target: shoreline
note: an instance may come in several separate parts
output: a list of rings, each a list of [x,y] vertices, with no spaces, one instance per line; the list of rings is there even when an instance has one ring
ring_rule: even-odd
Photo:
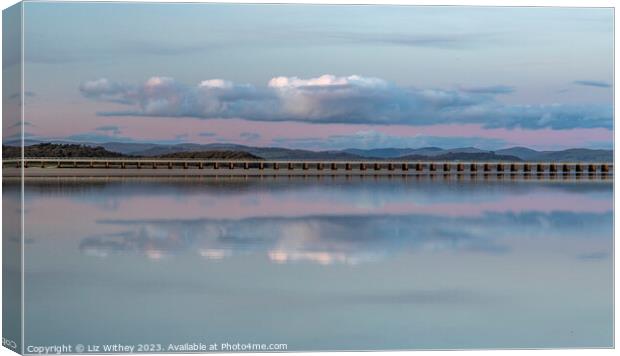
[[[336,170],[318,170],[314,169],[306,170],[268,169],[214,169],[210,168],[198,169],[194,168],[186,169],[181,168],[165,169],[141,169],[131,168],[127,169],[109,168],[47,168],[33,167],[24,169],[23,179],[54,178],[76,178],[80,179],[99,178],[221,178],[301,178],[310,177],[323,178],[417,178],[476,181],[493,180],[553,181],[566,181],[570,182],[579,181],[594,181],[613,182],[613,173],[570,173],[566,174],[558,173],[488,172],[459,172],[455,171],[421,172],[413,170],[406,171],[374,170],[358,171]],[[3,168],[3,179],[13,179],[18,180],[22,178],[21,169],[15,168]]]

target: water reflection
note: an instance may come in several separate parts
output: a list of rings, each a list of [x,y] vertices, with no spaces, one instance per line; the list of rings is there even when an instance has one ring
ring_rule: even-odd
[[[83,253],[94,256],[103,257],[119,252],[140,254],[155,259],[186,253],[196,254],[210,260],[218,260],[235,255],[258,254],[267,256],[270,261],[277,263],[305,261],[323,264],[341,263],[354,264],[378,260],[397,253],[405,253],[417,250],[439,250],[472,251],[494,254],[510,252],[515,231],[520,231],[529,238],[564,239],[582,239],[584,223],[600,226],[597,230],[607,230],[611,224],[611,214],[558,212],[554,213],[526,212],[520,214],[506,213],[487,213],[480,217],[449,218],[431,215],[308,216],[301,218],[253,218],[234,220],[167,220],[102,220],[97,223],[114,226],[120,232],[89,236],[82,240],[79,247]],[[595,252],[582,258],[592,258],[599,255]]]
[[[148,342],[227,341],[288,342],[291,350],[322,350],[517,347],[602,347],[612,343],[613,186],[608,183],[455,182],[396,179],[200,179],[192,180],[85,180],[29,181],[25,188],[25,234],[30,243],[25,246],[26,344]],[[5,188],[5,199],[19,199],[19,185]]]

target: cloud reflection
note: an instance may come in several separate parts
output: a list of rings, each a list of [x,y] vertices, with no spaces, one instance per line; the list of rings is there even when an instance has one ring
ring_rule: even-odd
[[[121,232],[85,237],[78,248],[87,255],[103,257],[119,253],[131,253],[143,255],[154,260],[176,255],[194,254],[206,259],[216,261],[240,255],[263,255],[274,263],[310,262],[322,265],[339,264],[355,265],[379,260],[402,253],[421,250],[435,252],[450,251],[490,254],[510,253],[515,239],[532,238],[583,238],[581,233],[585,220],[604,229],[611,225],[611,214],[590,214],[525,212],[521,214],[509,213],[488,213],[481,217],[440,217],[432,215],[313,216],[309,217],[264,217],[233,220],[219,219],[169,220],[102,220],[97,223],[117,227]]]

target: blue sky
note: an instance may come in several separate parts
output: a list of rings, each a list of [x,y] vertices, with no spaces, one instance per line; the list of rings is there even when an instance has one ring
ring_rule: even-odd
[[[34,94],[27,101],[26,120],[32,124],[26,131],[35,136],[52,138],[89,137],[100,140],[227,142],[299,146],[313,139],[319,149],[321,140],[337,135],[340,146],[364,146],[389,145],[391,135],[395,145],[412,145],[437,137],[448,146],[474,142],[492,148],[519,144],[542,148],[578,146],[611,147],[612,135],[613,13],[612,9],[382,6],[242,5],[221,4],[35,3],[25,4],[25,50],[26,90]],[[381,142],[367,140],[361,143],[358,136],[381,137]],[[547,136],[546,142],[532,139]]]

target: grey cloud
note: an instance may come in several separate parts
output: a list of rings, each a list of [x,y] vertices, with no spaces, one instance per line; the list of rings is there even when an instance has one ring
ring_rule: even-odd
[[[130,109],[97,113],[103,116],[135,116],[217,118],[239,118],[258,121],[295,121],[313,123],[350,123],[424,125],[458,123],[477,123],[489,128],[516,128],[535,129],[544,128],[561,129],[602,127],[612,129],[612,105],[506,105],[496,101],[496,95],[509,93],[512,88],[504,86],[448,90],[436,89],[424,89],[398,86],[379,78],[357,76],[337,77],[330,74],[314,78],[280,77],[272,78],[266,86],[258,87],[248,84],[239,84],[220,79],[205,80],[194,86],[182,84],[169,77],[153,77],[139,85],[112,82],[104,78],[80,84],[80,90],[86,98],[127,105]]]
[[[133,85],[122,83],[114,83],[105,78],[85,82],[80,85],[80,90],[84,96],[91,99],[118,103],[135,107],[131,110],[97,113],[103,116],[140,116],[222,118],[241,117],[259,120],[269,120],[269,112],[273,112],[276,108],[270,106],[270,101],[275,99],[274,94],[266,90],[261,90],[246,84],[235,84],[231,82],[218,79],[205,80],[196,86],[187,86],[168,77],[152,77],[141,85]]]
[[[97,131],[107,132],[114,135],[122,133],[121,132],[121,130],[119,126],[111,125],[103,125],[105,126],[100,126],[94,129]]]
[[[503,43],[498,40],[500,34],[490,33],[450,33],[438,34],[396,33],[328,32],[317,29],[299,28],[286,31],[264,29],[259,33],[246,32],[242,38],[237,38],[233,41],[225,41],[214,38],[188,39],[184,42],[162,40],[161,38],[156,41],[149,38],[135,39],[120,39],[114,42],[100,41],[95,45],[91,44],[86,48],[81,47],[77,49],[71,46],[72,41],[59,42],[46,33],[34,33],[25,44],[24,61],[34,63],[61,64],[81,62],[114,61],[120,57],[155,56],[183,56],[201,53],[208,53],[236,46],[247,47],[268,43],[283,46],[297,46],[301,43],[308,45],[318,44],[323,45],[366,44],[444,49],[466,49]],[[19,63],[19,58],[15,57],[6,63]]]
[[[440,289],[438,290],[414,290],[388,293],[390,292],[371,294],[359,294],[349,295],[341,299],[348,304],[356,303],[363,304],[384,304],[388,305],[401,304],[426,304],[430,305],[455,304],[483,303],[487,304],[497,298],[480,294],[467,290]]]
[[[176,43],[157,41],[128,41],[122,48],[123,51],[130,53],[165,56],[178,55],[184,55],[209,51],[220,49],[223,45],[211,42],[189,43],[182,43],[174,42]]]
[[[160,38],[156,40],[148,39],[119,39],[115,41],[98,41],[76,48],[73,43],[82,39],[78,33],[76,38],[69,39],[65,38],[64,41],[59,41],[48,33],[33,33],[25,43],[24,52],[24,61],[32,63],[61,64],[81,62],[114,61],[120,57],[125,58],[129,56],[135,57],[142,56],[164,56],[185,55],[216,50],[225,46],[220,43],[205,40],[184,42],[176,41],[167,41]]]
[[[502,127],[509,128],[551,128],[557,130],[579,128],[603,128],[612,129],[613,119],[613,110],[611,105],[599,104],[581,105],[553,104],[551,105],[517,105],[500,107],[495,110],[488,113],[494,116],[494,120],[488,120],[484,123],[486,128],[498,128]]]
[[[107,143],[112,141],[116,142],[131,143],[164,144],[165,145],[183,143],[184,141],[176,137],[170,139],[152,140],[141,140],[125,136],[104,134],[99,131],[95,131],[93,132],[84,132],[78,133],[64,137],[36,137],[40,141],[59,141],[63,142],[68,141],[79,143]]]
[[[252,141],[253,140],[257,140],[261,138],[261,135],[257,133],[247,132],[242,132],[239,136],[244,139]]]
[[[24,97],[35,97],[36,95],[34,92],[30,91],[24,91]],[[19,99],[21,98],[21,94],[19,93],[14,93],[9,96],[9,99]]]
[[[463,87],[459,90],[469,93],[482,94],[509,94],[514,92],[515,88],[511,86],[499,85],[483,87]]]
[[[81,94],[87,98],[124,104],[132,104],[133,102],[132,98],[137,94],[134,93],[136,89],[134,86],[108,81],[110,80],[104,78],[96,80],[82,83],[79,87]]]
[[[10,143],[21,142],[22,138],[22,134],[21,133],[18,133],[10,135],[3,137],[3,143]],[[40,137],[28,132],[24,132],[23,134],[23,138],[30,139],[37,139]]]
[[[217,134],[213,132],[201,132],[197,135],[203,137],[213,137],[217,136]]]
[[[25,62],[35,63],[54,64],[64,64],[77,62],[81,61],[85,62],[90,61],[98,59],[90,56],[85,56],[62,54],[55,54],[33,53],[35,54],[26,55],[24,59]]]
[[[101,143],[108,142],[111,140],[127,142],[133,142],[131,138],[127,137],[117,136],[112,136],[107,134],[103,134],[96,132],[86,132],[82,133],[78,133],[63,138],[64,140],[78,142]]]
[[[589,80],[578,80],[573,82],[573,84],[584,86],[598,87],[601,88],[611,88],[611,84],[607,83],[608,82]]]
[[[381,34],[373,33],[339,32],[337,33],[323,33],[321,37],[325,38],[356,43],[366,43],[413,47],[424,47],[444,49],[466,49],[483,45],[493,44],[497,43],[496,34],[488,33],[472,33],[468,34],[458,33],[434,34],[396,33],[385,33]]]
[[[24,121],[23,123],[21,122],[17,122],[9,127],[13,128],[22,127],[22,123],[24,127],[25,126],[35,126],[34,124],[28,121]]]
[[[576,257],[580,260],[587,261],[596,261],[605,259],[609,257],[609,253],[604,251],[598,251],[600,252],[586,253],[580,254]]]

